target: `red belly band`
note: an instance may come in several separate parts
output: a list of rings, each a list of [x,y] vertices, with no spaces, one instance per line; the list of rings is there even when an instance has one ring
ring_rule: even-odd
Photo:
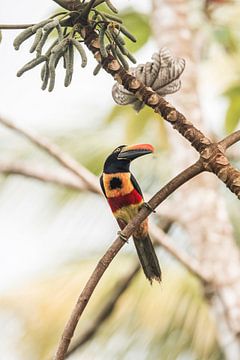
[[[122,196],[112,197],[114,198],[108,198],[108,202],[111,208],[112,212],[114,212],[122,208],[123,207],[127,206],[141,203],[143,199],[141,195],[138,193],[136,189],[133,189],[130,193]]]

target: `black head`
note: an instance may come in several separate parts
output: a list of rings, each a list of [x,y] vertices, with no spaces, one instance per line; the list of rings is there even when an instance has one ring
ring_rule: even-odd
[[[118,146],[107,158],[104,165],[104,173],[130,172],[129,171],[129,169],[131,161],[139,157],[153,152],[154,148],[149,144],[142,144],[138,145],[129,145],[131,146],[124,145]]]

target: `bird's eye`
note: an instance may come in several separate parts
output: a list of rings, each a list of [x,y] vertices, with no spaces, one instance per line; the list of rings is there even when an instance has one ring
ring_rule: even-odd
[[[117,148],[116,148],[114,152],[120,152],[121,150],[121,148],[119,147]]]

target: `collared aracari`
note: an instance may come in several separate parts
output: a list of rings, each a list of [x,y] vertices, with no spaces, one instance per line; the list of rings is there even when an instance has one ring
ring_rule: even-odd
[[[103,174],[100,179],[101,188],[119,225],[120,229],[123,230],[127,223],[137,214],[144,203],[142,192],[136,180],[129,170],[131,161],[139,157],[153,152],[154,148],[148,144],[142,144],[129,146],[123,145],[118,147],[108,156],[104,164]],[[160,282],[161,280],[161,271],[155,251],[148,233],[148,221],[146,218],[142,223],[135,231],[133,234],[133,238],[139,259],[146,277],[150,282],[154,279]]]

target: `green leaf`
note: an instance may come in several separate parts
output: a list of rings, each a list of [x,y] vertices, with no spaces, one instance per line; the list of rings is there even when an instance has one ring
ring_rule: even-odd
[[[130,106],[123,106],[115,105],[112,109],[108,116],[107,116],[104,123],[111,124],[118,121],[122,123],[125,127],[125,136],[128,143],[136,142],[142,139],[140,138],[150,137],[159,146],[163,148],[168,148],[167,133],[164,122],[159,115],[153,112],[151,108],[145,107],[137,114]]]
[[[129,114],[129,108],[131,112],[131,110],[129,107],[116,105],[114,106],[113,106],[110,112],[105,119],[105,123],[108,124],[110,124],[120,119],[125,117],[126,115],[128,118]]]
[[[214,30],[213,34],[215,38],[224,48],[228,53],[233,53],[237,52],[238,46],[238,41],[235,34],[229,26],[223,25],[224,26],[219,26],[218,28]]]
[[[140,114],[133,114],[133,115],[126,123],[125,129],[127,142],[129,143],[133,143],[143,135],[147,126],[149,123],[150,118],[147,115],[146,117],[142,116],[142,112],[138,113]]]
[[[225,96],[230,98],[236,96],[240,96],[240,85],[236,85],[234,86],[233,86],[226,90],[223,94]]]
[[[149,17],[145,14],[138,12],[135,11],[131,9],[128,9],[123,12],[120,16],[123,21],[124,26],[129,30],[129,32],[133,34],[137,40],[137,41],[138,42],[134,43],[125,37],[126,42],[126,46],[130,52],[135,52],[140,49],[140,48],[146,44],[151,35],[151,28],[149,22]]]
[[[234,131],[238,124],[240,119],[240,93],[237,95],[235,95],[229,98],[229,104],[226,115],[225,124],[225,128],[227,132],[228,133],[232,133],[230,132]]]

